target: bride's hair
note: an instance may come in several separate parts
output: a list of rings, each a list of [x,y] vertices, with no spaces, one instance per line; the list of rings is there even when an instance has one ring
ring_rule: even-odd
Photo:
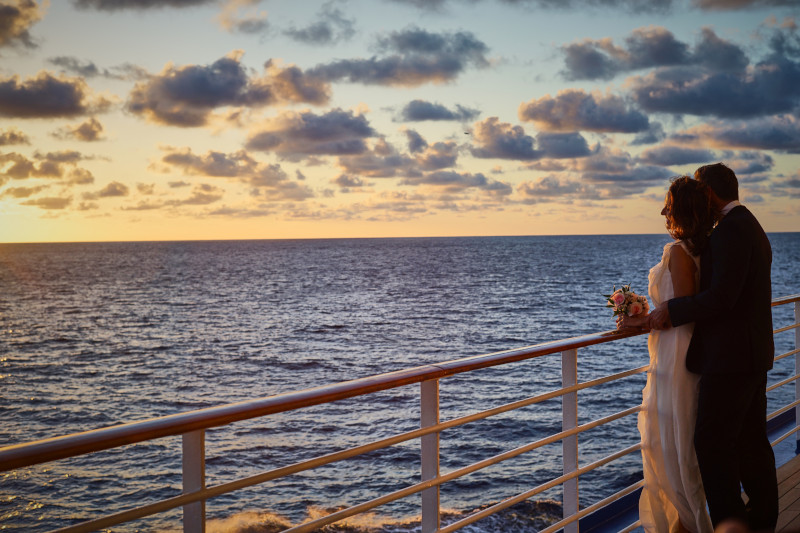
[[[674,239],[681,240],[687,243],[690,252],[695,255],[701,255],[708,243],[709,235],[715,221],[715,211],[712,203],[706,191],[708,187],[699,181],[686,176],[674,178],[666,196],[665,206],[666,226],[668,232]]]

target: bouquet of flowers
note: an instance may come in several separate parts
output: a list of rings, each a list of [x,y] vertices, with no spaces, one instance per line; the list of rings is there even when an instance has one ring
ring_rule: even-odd
[[[629,284],[623,286],[619,289],[612,285],[612,294],[608,295],[604,295],[607,299],[607,307],[611,307],[614,312],[614,316],[622,315],[635,316],[649,311],[649,305],[646,296],[638,295],[632,291]]]

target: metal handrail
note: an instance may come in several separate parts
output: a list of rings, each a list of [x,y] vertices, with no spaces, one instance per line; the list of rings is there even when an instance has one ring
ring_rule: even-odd
[[[622,332],[612,330],[520,348],[416,367],[339,383],[252,400],[218,406],[64,436],[0,448],[0,472],[164,437],[184,434],[193,431],[226,425],[235,422],[322,404],[489,367],[497,366],[644,334],[644,331]]]
[[[795,295],[790,295],[782,297],[773,298],[771,302],[771,306],[774,307],[787,304],[796,302],[800,302],[800,294],[793,294]]]
[[[303,533],[311,531],[323,526],[371,509],[380,505],[420,492],[424,489],[440,485],[481,469],[559,441],[567,437],[575,435],[635,413],[639,412],[641,407],[637,406],[571,429],[554,434],[534,442],[499,454],[458,469],[434,479],[419,483],[355,506],[347,508],[313,521],[285,530],[284,533]],[[584,467],[572,473],[556,479],[562,480],[556,485],[590,471],[614,459],[640,449],[640,445],[634,445],[621,455],[613,455]],[[529,497],[545,490],[549,486],[527,496]]]
[[[576,349],[644,334],[645,329],[596,333],[527,347],[421,366],[315,388],[198,410],[71,435],[0,448],[0,472],[168,436],[183,435],[185,446],[189,436],[197,434],[201,440],[205,429],[240,421],[359,396],[417,383],[425,384],[453,375],[559,353],[564,357],[571,352],[572,365],[576,365]],[[430,438],[447,429],[554,398],[575,394],[579,391],[646,371],[647,365],[582,383],[575,382],[556,390],[443,422],[435,421],[419,429],[211,487],[184,488],[184,494],[65,528],[57,531],[89,531],[110,526],[189,504],[197,505],[215,496],[417,438]],[[561,432],[441,475],[437,465],[433,478],[424,477],[422,482],[339,511],[323,518],[297,525],[287,531],[299,533],[312,530],[409,495],[427,491],[454,479],[554,442],[574,439],[580,433],[640,411],[642,406],[636,406],[582,425],[562,426]],[[561,476],[535,488],[491,506],[437,531],[443,533],[457,529],[557,485],[576,481],[579,476],[620,457],[639,450],[642,446],[638,444],[581,467],[575,464]],[[638,487],[640,482],[585,509],[565,510],[565,518],[544,531],[577,531],[577,520]],[[800,294],[773,299],[772,306],[795,303],[796,324],[773,330],[777,333],[795,329],[796,343],[800,345]],[[770,414],[768,420],[800,405],[799,399]],[[769,391],[793,382],[799,387],[798,374],[771,386]],[[778,438],[773,445],[800,431],[799,425]],[[776,361],[799,352],[797,345],[795,350],[775,357]]]
[[[0,472],[164,437],[184,434],[192,431],[226,425],[230,423],[330,402],[489,367],[511,363],[644,334],[645,331],[633,332],[612,330],[510,350],[421,366],[310,389],[182,413],[64,436],[0,448]],[[800,294],[773,299],[772,307],[800,301]]]

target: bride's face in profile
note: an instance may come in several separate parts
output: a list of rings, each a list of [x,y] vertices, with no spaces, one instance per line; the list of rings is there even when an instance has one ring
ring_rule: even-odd
[[[665,201],[664,206],[661,211],[660,214],[663,216],[668,217],[670,211],[669,207],[671,203],[670,200],[670,193],[668,192],[665,197]]]

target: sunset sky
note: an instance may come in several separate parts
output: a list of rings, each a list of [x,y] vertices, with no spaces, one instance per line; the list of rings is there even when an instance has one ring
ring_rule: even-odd
[[[800,3],[795,0],[185,0],[0,0],[0,242],[643,233],[664,232],[661,206],[670,177],[693,172],[699,165],[723,161],[739,175],[741,200],[755,212],[768,232],[800,230]]]

